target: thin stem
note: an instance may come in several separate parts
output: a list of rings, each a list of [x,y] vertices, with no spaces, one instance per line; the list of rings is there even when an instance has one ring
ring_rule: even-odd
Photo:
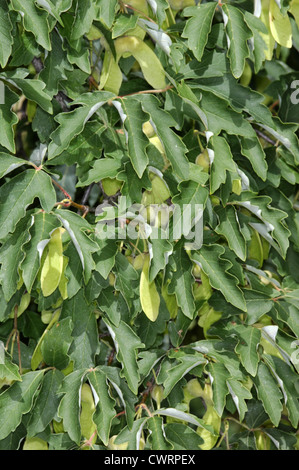
[[[51,178],[52,181],[59,189],[66,197],[68,199],[71,201],[72,201],[72,198],[71,197],[67,192],[55,179]]]

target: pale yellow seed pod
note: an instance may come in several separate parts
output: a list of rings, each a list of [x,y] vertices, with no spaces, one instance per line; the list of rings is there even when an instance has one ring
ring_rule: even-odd
[[[140,66],[145,79],[153,88],[162,89],[166,87],[165,74],[164,69],[160,61],[152,49],[144,42],[138,38],[133,36],[126,37],[122,37],[115,40],[115,47],[118,58],[127,53],[130,53],[138,62]]]
[[[92,418],[96,408],[95,405],[93,396],[92,391],[90,387],[87,383],[83,383],[81,390],[81,409],[80,418],[81,434],[83,438],[89,440],[93,435],[92,443],[95,443],[97,438],[96,430],[96,426],[93,421]]]
[[[45,297],[50,296],[56,289],[59,285],[63,271],[63,248],[61,236],[61,230],[58,228],[53,231],[51,238],[46,248],[47,252],[44,261],[41,271],[41,286],[42,292]]]
[[[154,281],[152,282],[149,281],[149,269],[150,263],[149,254],[145,258],[143,268],[140,279],[140,300],[142,308],[146,316],[153,322],[157,319],[159,312],[160,301],[160,297],[158,292]]]

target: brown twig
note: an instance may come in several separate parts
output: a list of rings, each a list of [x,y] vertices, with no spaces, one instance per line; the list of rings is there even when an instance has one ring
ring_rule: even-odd
[[[59,188],[59,190],[66,196],[67,200],[68,198],[71,202],[72,200],[71,196],[67,193],[67,192],[55,179],[51,178],[53,183]]]
[[[275,101],[269,106],[269,110],[272,111],[273,111],[273,109],[281,103],[279,102],[281,101],[277,100]]]

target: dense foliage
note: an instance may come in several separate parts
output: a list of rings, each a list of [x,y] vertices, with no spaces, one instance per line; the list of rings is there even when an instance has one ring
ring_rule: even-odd
[[[177,450],[214,449],[295,449],[299,416],[298,346],[299,310],[298,126],[299,122],[299,0],[193,1],[189,0],[0,0],[0,281],[0,449],[155,449]],[[191,243],[186,232],[180,239],[165,233],[175,224],[173,211],[168,224],[163,218],[173,204],[182,209],[188,204],[193,220],[202,205],[203,240],[199,247]],[[134,221],[136,207],[145,207],[146,224],[136,221],[132,231],[122,231]],[[118,221],[114,238],[105,235],[114,216]],[[158,238],[146,229],[154,225]],[[160,214],[152,210],[152,205],[160,205]]]

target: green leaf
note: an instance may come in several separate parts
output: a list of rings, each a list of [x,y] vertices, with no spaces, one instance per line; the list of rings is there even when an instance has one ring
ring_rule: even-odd
[[[138,337],[131,328],[123,321],[120,322],[118,327],[109,323],[106,319],[105,322],[112,337],[117,353],[116,358],[122,365],[122,377],[126,378],[129,387],[133,393],[137,393],[140,376],[138,371],[137,358],[137,349],[143,348],[144,344],[140,342]]]
[[[94,262],[92,255],[98,248],[97,242],[92,241],[85,232],[91,231],[91,227],[87,221],[78,215],[70,211],[66,210],[56,209],[55,214],[61,222],[69,234],[72,241],[78,253],[83,270],[85,282],[87,283],[91,276],[91,272],[94,267]]]
[[[100,368],[107,376],[108,381],[112,386],[121,403],[123,404],[125,410],[126,418],[129,427],[130,429],[134,426],[135,412],[136,396],[132,393],[127,384],[125,379],[120,378],[120,370],[116,367],[105,366]]]
[[[157,134],[164,148],[166,156],[170,162],[176,174],[183,179],[187,179],[189,174],[189,168],[188,161],[185,155],[186,151],[186,148],[179,136],[170,128],[175,126],[175,122],[170,115],[159,107],[159,102],[156,97],[148,95],[142,95],[137,97],[141,102],[143,110],[150,115],[157,131]]]
[[[261,333],[259,329],[253,327],[249,328],[248,326],[236,325],[235,330],[239,338],[239,342],[235,349],[236,353],[240,356],[240,359],[247,372],[253,376],[256,376],[259,360],[257,349],[261,338]]]
[[[95,8],[94,4],[92,0],[85,0],[84,2],[77,0],[74,21],[72,26],[71,35],[71,40],[74,41],[79,39],[86,33],[90,30],[92,23],[96,16]]]
[[[83,382],[87,372],[89,372],[85,369],[78,369],[65,377],[61,386],[59,392],[63,394],[58,410],[58,416],[63,419],[63,425],[65,430],[71,439],[78,444],[80,444],[81,435],[80,418],[80,393]]]
[[[288,227],[283,223],[287,216],[287,213],[271,205],[272,199],[267,196],[257,196],[248,191],[243,191],[241,195],[236,200],[236,205],[240,205],[248,210],[258,218],[263,223],[253,223],[249,222],[251,226],[257,230],[267,241],[271,241],[270,233],[278,243],[278,248],[276,244],[276,248],[284,258],[289,245],[289,239],[290,233]]]
[[[228,144],[224,138],[219,136],[214,136],[212,139],[213,153],[213,159],[211,167],[211,172],[210,193],[212,194],[219,188],[222,183],[225,183],[227,176],[227,171],[236,172],[236,165],[233,158],[230,148]]]
[[[111,397],[108,391],[109,390],[107,380],[106,374],[99,369],[96,369],[89,373],[87,376],[97,403],[95,412],[93,416],[93,420],[97,427],[98,435],[103,442],[106,447],[109,440],[110,431],[113,419],[116,413],[114,408],[115,404],[115,400]]]
[[[173,274],[171,282],[168,288],[168,293],[176,295],[178,305],[182,310],[185,316],[192,320],[195,312],[195,306],[192,289],[192,285],[193,277],[191,273],[192,267],[191,261],[184,248],[182,248],[174,253],[174,259],[176,266],[176,270]]]
[[[112,25],[114,20],[117,2],[117,0],[112,0],[108,2],[104,0],[98,0],[98,5],[100,9],[100,18],[106,25],[109,29]]]
[[[36,395],[44,374],[44,371],[38,371],[36,372],[29,372],[22,376],[22,382],[16,382],[10,387],[0,394],[0,416],[1,420],[0,441],[5,438],[19,426],[23,415],[29,412],[33,405],[33,401]]]
[[[244,15],[246,23],[251,30],[254,38],[252,38],[254,46],[253,52],[255,64],[254,65],[255,73],[258,73],[262,66],[265,60],[266,56],[265,51],[267,46],[261,34],[267,34],[267,29],[263,22],[258,18],[254,15],[247,11],[245,11]]]
[[[281,401],[282,395],[275,380],[268,367],[262,361],[258,367],[256,378],[254,379],[254,383],[256,387],[258,396],[262,402],[265,410],[269,416],[272,422],[277,427],[281,418],[281,414],[283,407]]]
[[[136,179],[136,173],[133,167],[130,162],[129,162],[124,165],[124,170],[118,173],[117,179],[125,182],[122,188],[122,195],[126,196],[128,205],[132,204],[136,202],[141,203],[142,199],[142,190],[144,189],[151,190],[151,182],[148,175],[147,171],[144,172],[141,179]]]
[[[53,207],[56,201],[56,194],[49,176],[44,171],[26,170],[26,171],[16,176],[3,185],[0,189],[0,202],[0,239],[5,237],[8,233],[13,231],[18,221],[25,216],[26,209],[34,200],[37,196],[39,198],[42,208],[48,213]]]
[[[229,108],[227,102],[224,100],[219,98],[210,92],[209,93],[204,91],[201,98],[200,105],[203,115],[202,121],[207,131],[213,132],[216,136],[224,129],[228,134],[242,136],[252,138],[255,134],[249,122],[243,118],[241,114]]]
[[[7,355],[4,355],[4,357],[0,359],[0,380],[3,379],[7,381],[22,381],[22,378],[19,372],[19,369],[17,365],[11,362],[11,361]],[[4,346],[2,342],[3,348],[3,354],[4,352]],[[0,344],[0,348],[2,348],[1,343]]]
[[[28,163],[27,162],[27,161],[13,156],[5,153],[0,153],[0,178],[2,178],[8,174],[21,166]]]
[[[232,206],[228,206],[224,208],[219,206],[214,209],[219,219],[219,223],[215,230],[219,235],[223,235],[226,239],[231,250],[233,250],[236,254],[241,260],[245,261],[246,257],[246,241],[241,229],[240,223],[238,217],[236,210]]]
[[[203,270],[208,277],[211,285],[215,289],[220,290],[228,302],[243,311],[246,311],[246,304],[241,290],[239,289],[237,279],[228,272],[231,266],[231,262],[227,260],[223,257],[225,250],[221,245],[211,244],[213,245],[203,245],[199,252],[192,254],[192,258],[195,262],[199,262]]]
[[[71,315],[73,326],[72,333],[72,343],[68,353],[74,364],[75,369],[93,367],[95,360],[95,355],[98,350],[99,344],[96,319],[92,306],[88,305],[84,293],[83,288],[71,299],[67,299],[64,304],[62,314],[69,318]]]
[[[179,364],[173,367],[167,371],[168,376],[164,382],[164,398],[166,398],[169,394],[178,381],[182,379],[185,375],[189,373],[196,367],[202,364],[206,364],[207,363],[206,359],[202,356],[196,355],[186,355],[178,358]]]
[[[272,356],[266,356],[266,361],[280,387],[283,394],[284,402],[286,407],[288,411],[289,419],[292,424],[294,428],[297,428],[299,420],[299,400],[297,395],[296,388],[298,385],[298,374],[294,372],[291,366],[278,357]]]
[[[67,76],[64,71],[72,71],[73,67],[67,61],[63,50],[63,46],[62,41],[57,32],[54,30],[51,36],[52,49],[47,56],[44,63],[44,68],[41,72],[39,76],[42,81],[46,84],[46,89],[45,91],[51,98],[58,93],[59,85],[62,80],[67,80]]]
[[[278,450],[292,450],[296,449],[296,436],[287,432],[272,428],[267,429],[266,427],[265,432],[265,434],[268,435],[275,446]]]
[[[159,25],[163,25],[162,24],[165,19],[166,14],[165,9],[166,11],[169,7],[169,2],[166,0],[151,0],[149,3],[152,10],[153,14],[157,16]]]
[[[26,217],[21,220],[16,227],[16,229],[12,236],[0,247],[0,263],[1,265],[0,278],[5,299],[8,302],[16,291],[20,276],[19,275],[19,269],[20,265],[24,259],[25,255],[22,249],[23,247],[28,241],[30,237],[29,233],[29,229],[33,222],[31,218]]]
[[[183,451],[188,450],[192,451],[199,449],[199,447],[203,442],[202,438],[195,432],[192,428],[180,423],[167,423],[164,429],[166,437],[169,442],[173,445],[173,450]]]
[[[36,4],[37,4],[42,8],[43,8],[58,21],[61,25],[62,26],[64,26],[60,16],[65,11],[69,10],[72,4],[72,0],[57,0],[53,5],[53,0],[36,0]]]
[[[60,320],[55,324],[53,326],[47,334],[44,339],[41,346],[41,350],[44,361],[47,365],[62,370],[66,368],[70,361],[68,353],[70,346],[73,340],[72,333],[72,321],[69,317],[64,319]]]
[[[121,100],[121,114],[127,134],[129,156],[133,166],[139,178],[141,178],[148,163],[148,157],[146,153],[146,148],[149,143],[148,139],[142,130],[142,126],[144,122],[148,121],[149,115],[142,110],[141,103],[133,98],[129,97]]]
[[[118,173],[121,167],[121,164],[119,160],[111,158],[102,158],[95,161],[92,168],[87,171],[80,179],[76,186],[78,187],[82,187],[90,185],[91,183],[98,182],[105,178],[114,178]]]
[[[43,341],[45,337],[52,327],[58,320],[60,316],[61,310],[59,309],[55,310],[51,317],[50,321],[40,338],[33,352],[31,359],[31,368],[32,370],[36,370],[42,361],[43,357],[41,352],[41,348]]]
[[[104,240],[96,239],[99,246],[99,251],[95,253],[94,257],[95,263],[95,270],[101,274],[106,280],[115,263],[115,257],[118,250],[115,240],[106,239]]]
[[[6,0],[1,0],[0,5],[0,63],[2,68],[5,67],[11,54],[13,41],[12,36],[12,29],[13,29]]]
[[[130,30],[134,29],[137,25],[138,20],[138,16],[134,15],[130,15],[132,16],[121,16],[117,18],[113,27],[112,34],[112,38],[114,39],[120,36],[123,36],[127,31],[129,35],[130,34]]]
[[[114,443],[118,445],[123,443],[127,443],[127,450],[140,450],[140,443],[142,430],[146,423],[148,419],[147,417],[143,417],[135,420],[131,429],[127,426],[123,428],[116,438]]]
[[[150,432],[150,434],[151,448],[157,450],[164,450],[162,451],[170,450],[172,449],[172,445],[170,444],[166,438],[164,428],[163,420],[161,417],[155,416],[154,417],[150,417],[147,421],[147,427]]]
[[[16,114],[12,110],[12,106],[19,100],[19,96],[7,87],[6,86],[4,90],[5,96],[5,105],[0,105],[0,115],[1,125],[0,140],[0,144],[11,152],[15,154],[14,127],[17,122],[18,124],[18,118]]]
[[[221,416],[223,415],[223,411],[225,407],[226,401],[226,397],[229,392],[227,385],[227,380],[230,376],[224,364],[216,362],[209,362],[207,369],[209,374],[212,378],[211,383],[212,381],[213,399],[214,407],[218,415]]]
[[[168,254],[172,252],[172,244],[166,239],[166,235],[162,230],[158,230],[159,236],[156,238],[151,239],[151,247],[153,255],[150,263],[149,274],[149,281],[152,282],[156,277],[160,271],[164,269],[167,264],[167,258]]]
[[[242,74],[245,66],[245,61],[249,56],[249,50],[247,42],[252,36],[252,33],[245,22],[243,13],[237,8],[231,5],[224,4],[222,8],[224,19],[225,28],[227,33],[228,45],[228,56],[230,60],[232,72],[235,77],[239,79]]]
[[[118,326],[121,319],[121,314],[119,302],[119,298],[115,295],[114,288],[110,286],[103,290],[97,302],[100,310],[106,313],[108,317],[110,322],[111,322],[116,326]]]
[[[198,61],[202,61],[201,60],[205,47],[208,40],[208,36],[211,30],[212,22],[213,18],[216,8],[216,4],[212,3],[208,3],[206,4],[200,5],[195,9],[190,10],[190,16],[192,16],[186,23],[182,36],[183,37],[188,39],[188,46],[192,51]],[[186,17],[189,12],[186,8],[184,13]]]
[[[3,73],[2,77],[18,89],[21,90],[28,100],[30,100],[36,103],[44,110],[48,113],[53,114],[53,109],[49,95],[44,91],[46,84],[42,81],[38,79],[31,79],[19,78],[12,73]]]
[[[227,380],[227,385],[231,396],[237,409],[239,415],[240,421],[243,421],[246,412],[248,408],[245,400],[250,398],[251,400],[252,396],[251,392],[238,381],[232,378],[231,378]]]
[[[56,415],[58,407],[60,401],[60,397],[57,393],[59,388],[62,383],[64,376],[59,370],[50,370],[45,374],[38,397],[35,402],[34,407],[31,413],[27,428],[28,432],[28,437],[33,437],[44,430]]]
[[[213,426],[205,424],[203,420],[192,414],[181,411],[174,408],[162,408],[158,410],[153,413],[156,415],[168,416],[177,419],[178,420],[184,421],[192,424],[198,427],[198,426],[209,431],[210,432],[214,434]]]
[[[35,5],[31,0],[12,0],[11,3],[13,9],[21,13],[23,21],[24,28],[28,31],[33,33],[35,37],[37,42],[44,48],[49,51],[51,50],[51,44],[49,35],[49,31],[48,14],[43,10],[38,9]]]
[[[48,150],[48,158],[51,159],[59,155],[68,148],[73,138],[82,132],[87,122],[108,100],[114,98],[112,93],[98,91],[92,94],[90,93],[86,93],[72,103],[74,104],[83,104],[83,106],[77,108],[71,112],[61,113],[56,116],[55,119],[59,124],[58,128],[51,134],[51,141]]]
[[[265,314],[269,312],[273,306],[273,301],[268,295],[258,291],[251,289],[244,289],[243,292],[246,300],[247,310],[247,321],[246,321],[248,325],[253,325],[257,321]]]
[[[214,72],[215,76],[204,78],[200,78],[196,80],[196,85],[193,86],[207,92],[211,92],[216,96],[228,102],[234,111],[238,112],[245,111],[251,115],[257,122],[265,124],[274,129],[276,128],[270,110],[263,104],[264,99],[263,95],[249,88],[242,85],[229,73],[224,73],[222,77],[218,77]],[[256,139],[256,136],[253,132],[251,141]]]
[[[115,284],[115,288],[121,292],[125,299],[129,307],[131,306],[131,300],[134,296],[134,288],[137,288],[139,277],[137,272],[134,268],[129,262],[126,257],[119,253],[115,257],[115,265],[114,270],[116,277]]]
[[[257,175],[264,181],[266,180],[268,167],[266,160],[266,156],[258,138],[248,138],[240,137],[241,147],[242,154],[250,161],[253,168]]]

